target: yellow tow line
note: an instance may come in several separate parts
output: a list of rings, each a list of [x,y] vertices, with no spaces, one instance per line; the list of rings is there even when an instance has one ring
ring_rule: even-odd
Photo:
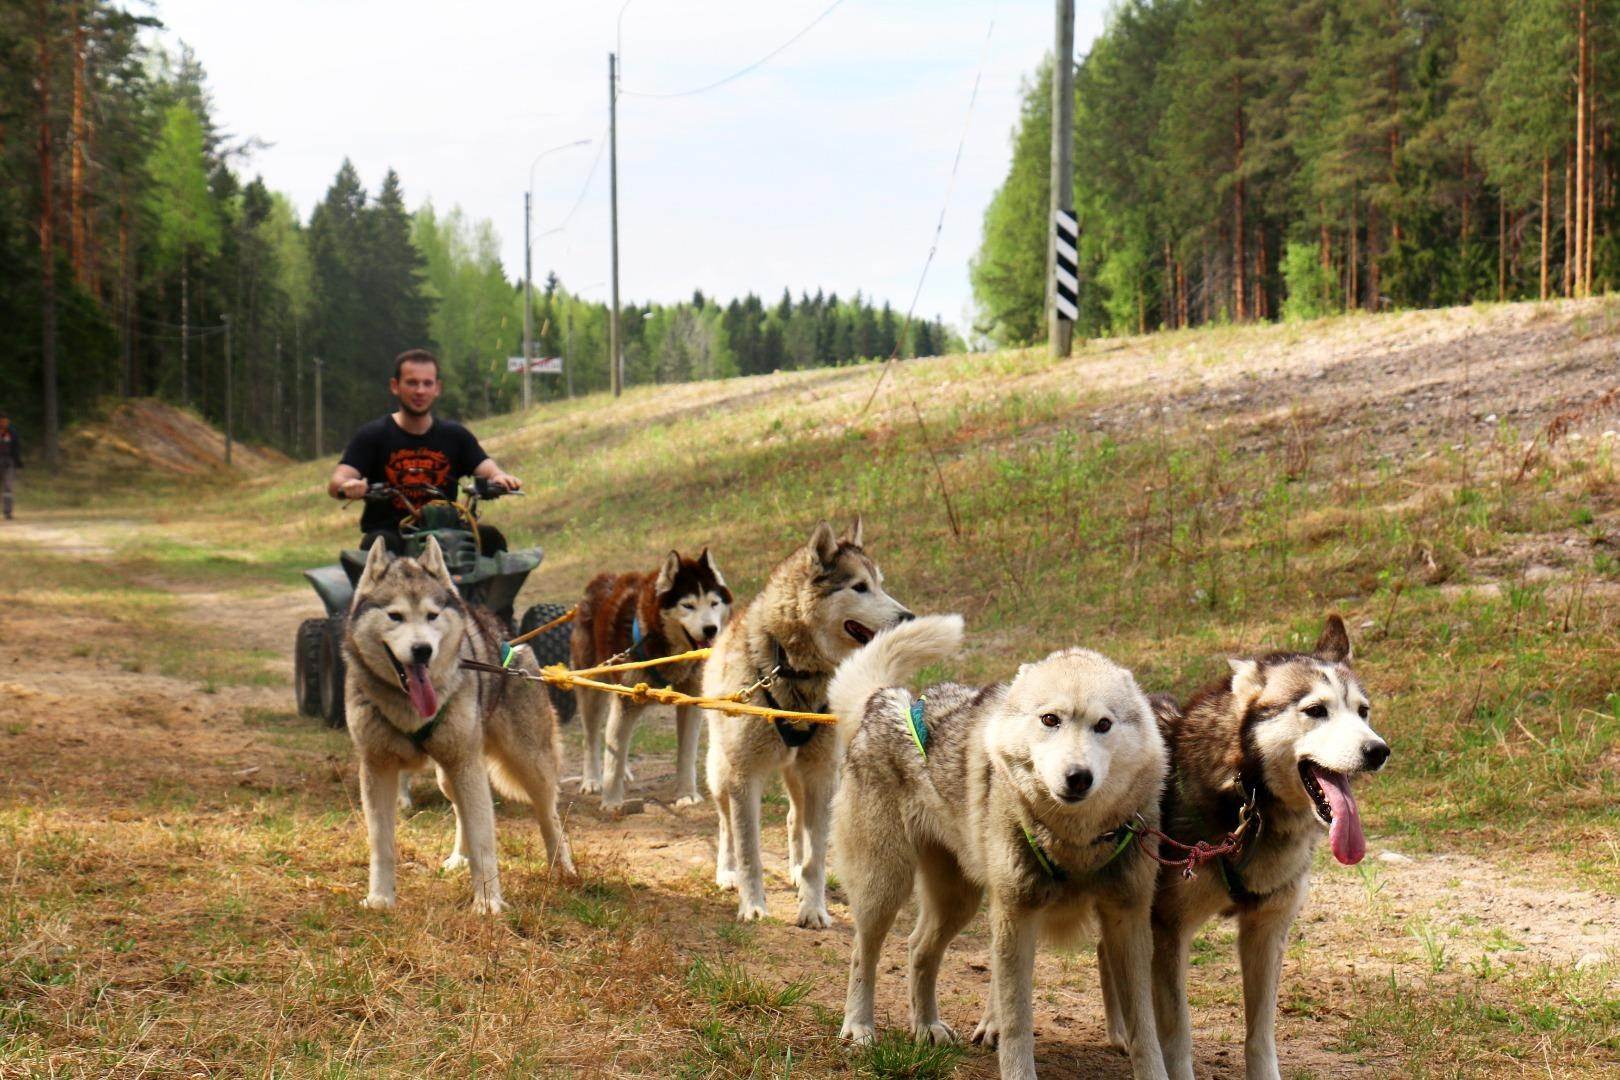
[[[467,669],[522,678],[564,688],[578,687],[627,697],[637,704],[650,702],[678,706],[692,706],[730,714],[830,725],[836,724],[836,717],[830,714],[792,711],[756,705],[746,700],[755,688],[723,698],[714,698],[689,695],[670,688],[652,687],[645,683],[628,685],[599,681],[595,676],[677,663],[707,660],[713,649],[704,648],[655,659],[608,664],[576,671],[559,664],[545,666],[536,674],[472,660],[464,660],[461,665]],[[517,644],[573,617],[573,610],[553,622],[507,644]]]

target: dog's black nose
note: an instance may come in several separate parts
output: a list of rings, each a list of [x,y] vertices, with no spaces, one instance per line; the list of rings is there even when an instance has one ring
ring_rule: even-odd
[[[1390,754],[1390,747],[1380,739],[1365,744],[1362,750],[1365,768],[1369,771],[1377,771],[1383,766]]]
[[[412,646],[411,654],[412,662],[418,664],[426,664],[431,660],[433,653],[433,645],[423,643],[419,643]]]
[[[714,625],[705,625],[702,629],[703,639],[707,641],[713,639],[717,633],[718,627]]]
[[[898,622],[902,623],[914,620],[916,617],[914,613],[908,610],[903,610],[898,617]]]
[[[1065,777],[1066,793],[1070,798],[1077,798],[1087,793],[1093,782],[1093,774],[1089,769],[1081,768],[1069,769]]]

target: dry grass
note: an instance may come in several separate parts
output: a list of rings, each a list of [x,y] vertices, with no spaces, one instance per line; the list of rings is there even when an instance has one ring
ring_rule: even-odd
[[[490,509],[510,535],[535,538],[549,553],[526,598],[569,598],[595,570],[645,565],[670,546],[715,545],[728,578],[744,597],[818,518],[860,511],[893,591],[919,610],[963,610],[973,633],[958,676],[996,678],[1019,659],[1078,639],[1133,665],[1150,688],[1184,692],[1220,669],[1224,653],[1308,642],[1327,608],[1346,612],[1394,759],[1362,800],[1375,850],[1400,850],[1419,862],[1328,870],[1290,953],[1281,1020],[1289,1075],[1599,1074],[1620,1058],[1615,958],[1575,973],[1575,946],[1620,912],[1620,701],[1612,674],[1620,642],[1620,502],[1612,409],[1592,405],[1613,386],[1614,316],[1597,303],[1410,314],[1096,343],[1064,365],[1033,352],[905,363],[864,417],[872,367],[633,391],[615,409],[594,398],[480,425],[486,442],[531,492]],[[450,833],[442,804],[406,824],[400,910],[379,917],[355,906],[365,857],[346,742],[282,711],[291,625],[315,609],[293,574],[354,534],[354,518],[318,494],[326,466],[308,464],[221,493],[63,486],[52,520],[93,548],[68,557],[32,549],[0,565],[16,710],[0,729],[0,869],[13,879],[0,914],[0,1074],[418,1075],[433,1068],[550,1075],[990,1075],[984,1054],[934,1059],[897,1044],[854,1057],[836,1045],[845,934],[735,928],[704,870],[712,810],[610,823],[577,806],[571,821],[586,885],[564,889],[542,873],[534,828],[508,815],[500,834],[513,916],[490,924],[465,913],[465,883],[435,870]],[[1052,1073],[1124,1073],[1102,1043],[1089,960],[1042,962],[1042,1060]],[[1229,1076],[1242,1042],[1229,930],[1200,938],[1193,983],[1201,1071]],[[971,930],[946,978],[947,1015],[968,1027],[983,988],[982,940]],[[882,1007],[899,1020],[900,976],[886,972]],[[656,772],[668,742],[659,734],[642,773]]]

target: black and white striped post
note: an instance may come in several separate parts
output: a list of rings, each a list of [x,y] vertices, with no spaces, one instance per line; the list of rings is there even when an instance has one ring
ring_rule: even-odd
[[[1052,133],[1050,187],[1052,226],[1047,255],[1047,325],[1052,357],[1063,358],[1070,356],[1073,328],[1078,314],[1077,223],[1070,205],[1074,193],[1072,173],[1074,89],[1074,0],[1056,0],[1054,53],[1055,61],[1052,82]]]
[[[1078,222],[1072,210],[1058,209],[1054,216],[1053,300],[1056,316],[1072,325],[1078,319]]]

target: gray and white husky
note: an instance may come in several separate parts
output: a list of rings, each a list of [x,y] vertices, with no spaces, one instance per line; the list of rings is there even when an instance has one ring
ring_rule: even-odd
[[[1157,868],[1137,843],[1137,830],[1157,826],[1168,757],[1150,706],[1130,672],[1094,652],[1071,647],[1021,667],[1011,682],[980,688],[944,683],[917,696],[896,687],[922,667],[956,650],[963,628],[958,616],[927,616],[883,632],[839,668],[828,691],[845,751],[843,782],[834,807],[834,853],[856,925],[842,1036],[861,1043],[874,1039],[874,984],[883,940],[908,896],[917,896],[918,918],[908,943],[912,1033],[921,1040],[952,1040],[956,1034],[939,1016],[935,989],[943,952],[988,897],[993,992],[973,1040],[997,1046],[1002,1077],[1034,1077],[1033,975],[1038,940],[1072,941],[1084,930],[1098,933],[1099,950],[1109,963],[1137,1077],[1164,1077],[1164,1066],[1152,1027],[1150,910]]]
[[[826,684],[837,664],[881,629],[913,617],[906,607],[885,592],[881,570],[863,549],[860,519],[840,538],[825,521],[818,524],[808,542],[777,566],[759,596],[731,618],[705,664],[702,687],[706,697],[725,697],[754,687],[769,675],[770,683],[754,692],[755,703],[792,711],[819,712],[826,708]],[[790,877],[799,889],[798,926],[819,929],[831,925],[825,902],[825,862],[831,803],[838,779],[837,738],[823,725],[780,722],[708,711],[707,782],[718,812],[716,883],[739,892],[738,918],[746,922],[766,915],[760,831],[762,789],[773,772],[781,771],[789,799],[788,836]]]
[[[491,778],[504,796],[532,803],[553,866],[571,876],[575,870],[556,806],[561,755],[554,712],[543,684],[463,670],[463,659],[499,664],[501,628],[487,612],[466,606],[457,592],[436,541],[430,538],[421,559],[391,557],[381,543],[372,545],[351,606],[344,645],[349,672],[346,695],[348,727],[359,756],[361,792],[370,847],[369,891],[363,906],[390,909],[396,902],[395,814],[400,771],[434,764],[440,788],[453,806],[456,820],[455,846],[444,868],[470,867],[475,911],[497,913],[504,909],[497,870]],[[539,665],[522,645],[509,666],[537,674]]]
[[[1279,653],[1230,661],[1230,675],[1193,697],[1183,710],[1161,697],[1153,700],[1171,746],[1174,780],[1166,792],[1163,811],[1165,833],[1184,844],[1219,841],[1235,829],[1245,805],[1256,816],[1237,851],[1189,879],[1168,866],[1161,870],[1153,913],[1155,1007],[1164,1057],[1174,1078],[1193,1076],[1189,1011],[1185,987],[1190,943],[1199,926],[1217,914],[1236,917],[1246,1019],[1245,1061],[1248,1080],[1275,1080],[1279,1075],[1274,1036],[1275,1005],[1283,951],[1292,921],[1306,898],[1314,852],[1325,834],[1334,857],[1346,866],[1359,862],[1367,850],[1351,780],[1383,767],[1390,748],[1369,724],[1370,700],[1350,666],[1351,645],[1343,620],[1331,614],[1313,653]],[[1113,1015],[1109,1034],[1118,1043],[1128,1037]]]

